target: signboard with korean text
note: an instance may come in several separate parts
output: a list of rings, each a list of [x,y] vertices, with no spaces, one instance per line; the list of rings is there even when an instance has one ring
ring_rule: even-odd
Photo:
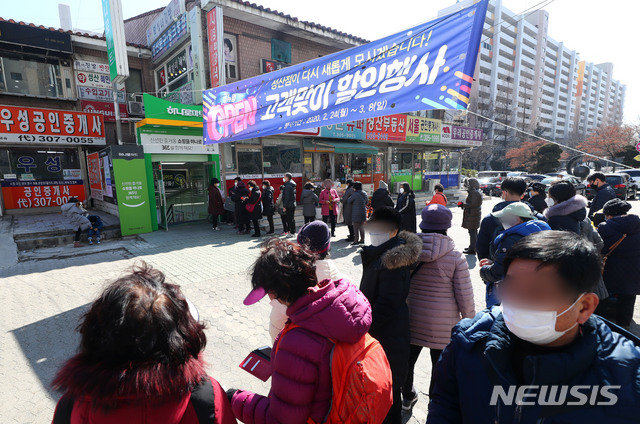
[[[285,68],[289,66],[291,66],[287,63],[274,60],[265,59],[261,59],[261,70],[262,74],[271,72]]]
[[[208,12],[206,16],[207,20],[207,30],[209,57],[210,87],[217,87],[225,84],[223,50],[223,32],[222,7],[216,6]]]
[[[34,144],[79,145],[106,145],[103,117],[102,114],[71,111],[10,106],[0,106],[0,144]]]
[[[105,74],[109,74],[110,72],[108,63],[104,63],[85,60],[74,60],[74,67],[76,71],[87,72],[93,72]]]
[[[426,109],[466,109],[468,102],[488,0],[481,0],[467,8],[373,42],[251,78],[207,90],[203,93],[203,117],[205,144],[225,142],[272,135],[309,128]]]
[[[455,126],[451,126],[451,140],[448,142],[451,144],[455,144],[469,146],[481,146],[483,137],[483,129]]]
[[[170,48],[183,40],[186,36],[188,32],[188,22],[186,18],[186,14],[181,14],[175,21],[151,46],[152,55],[152,59],[154,62],[159,60]]]
[[[385,116],[367,119],[366,140],[381,141],[405,141],[406,135],[406,123],[408,116],[398,114],[396,115]]]
[[[202,104],[202,92],[206,87],[205,69],[203,47],[202,15],[200,7],[195,7],[188,13],[188,17],[190,24],[190,58],[192,62],[191,67],[193,71],[192,91],[193,103]]]
[[[81,108],[83,112],[96,113],[103,115],[105,122],[115,122],[114,104],[112,103],[98,101],[86,100],[81,100],[80,102]],[[128,114],[126,104],[119,104],[119,109],[121,118],[127,118]]]
[[[4,181],[1,183],[3,200],[5,209],[18,209],[48,207],[58,207],[68,202],[69,197],[75,197],[82,201],[86,199],[82,180],[68,180],[62,181],[54,180],[52,181]]]
[[[109,75],[95,72],[80,71],[76,71],[75,74],[76,79],[75,80],[78,87],[82,86],[100,88],[111,89],[113,86]],[[118,83],[118,90],[124,90],[124,84]]]
[[[91,198],[99,200],[103,200],[102,186],[102,182],[101,161],[98,152],[87,155],[87,171],[90,188]]]
[[[201,130],[195,131],[191,134],[185,134],[186,130],[181,129],[161,128],[143,128],[140,129],[140,143],[144,149],[144,153],[163,153],[196,154],[219,154],[219,149],[217,145],[203,145]]]
[[[366,120],[360,120],[352,122],[342,123],[326,126],[320,128],[320,136],[330,138],[347,139],[364,140],[366,131]]]
[[[164,31],[174,20],[180,13],[184,12],[184,0],[171,0],[167,6],[161,11],[153,22],[149,26],[146,32],[147,45],[151,45]]]
[[[439,120],[413,116],[407,116],[406,137],[407,142],[439,143],[440,143],[441,129],[441,121]]]
[[[36,47],[48,50],[53,50],[68,53],[73,53],[73,51],[70,33],[59,31],[55,31],[34,26],[24,25],[3,20],[0,23],[0,42],[16,45]],[[8,1],[2,4],[7,5]],[[23,4],[22,7],[29,7]],[[16,7],[21,7],[18,3]]]
[[[125,35],[122,11],[121,0],[102,0],[102,5],[104,21],[104,31],[107,48],[107,54],[111,79],[114,83],[122,82],[129,76],[128,59],[126,49]]]
[[[151,216],[149,201],[149,193],[147,185],[147,179],[144,156],[142,147],[135,145],[110,146],[118,209],[122,235],[138,234],[152,231]]]
[[[82,99],[91,100],[95,100],[107,102],[113,102],[113,90],[111,89],[78,86],[78,98]],[[124,91],[118,91],[117,95],[119,103],[125,103],[126,99]]]
[[[198,105],[190,105],[177,103],[158,98],[145,93],[143,96],[143,101],[145,108],[145,117],[151,119],[163,119],[201,122],[202,118],[202,106]]]

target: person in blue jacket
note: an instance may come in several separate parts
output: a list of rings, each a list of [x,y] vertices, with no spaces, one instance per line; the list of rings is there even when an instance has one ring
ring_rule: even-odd
[[[503,279],[505,270],[504,265],[504,259],[509,248],[522,238],[533,233],[551,229],[547,223],[536,218],[536,214],[531,210],[530,206],[522,202],[516,202],[508,205],[501,210],[492,213],[493,217],[499,221],[504,231],[497,236],[491,243],[490,248],[491,259],[482,259],[480,262],[480,275],[486,286],[486,299],[487,309],[499,303],[495,291],[495,284],[499,281]]]
[[[476,242],[476,252],[479,260],[490,258],[490,244],[503,229],[499,221],[490,213],[482,219]],[[503,201],[495,205],[492,212],[498,212],[508,205],[512,203],[521,201],[527,188],[527,185],[524,179],[517,177],[508,177],[503,180],[501,184],[502,196]]]
[[[640,349],[634,336],[593,314],[598,302],[597,296],[592,292],[601,274],[601,261],[599,253],[592,243],[571,232],[542,231],[523,238],[510,249],[505,260],[506,277],[500,285],[501,306],[483,311],[471,319],[464,319],[453,328],[451,340],[436,366],[428,413],[427,424],[480,423],[539,423],[552,424],[577,423],[582,424],[637,423],[640,416]]]

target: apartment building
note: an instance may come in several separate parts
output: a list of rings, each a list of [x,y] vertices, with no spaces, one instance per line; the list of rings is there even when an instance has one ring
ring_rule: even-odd
[[[623,110],[625,86],[612,78],[613,68],[612,63],[594,64],[580,60],[579,53],[567,47],[564,42],[553,39],[548,32],[549,14],[543,10],[531,10],[515,13],[505,7],[502,0],[490,0],[474,76],[476,80],[471,95],[470,110],[522,130],[556,140],[569,139],[573,134],[587,133],[601,125],[621,122]],[[517,131],[497,124],[492,125],[481,119],[476,124],[485,127],[488,139],[502,141],[506,144],[523,138]],[[470,5],[474,0],[464,0],[438,12],[440,17]]]

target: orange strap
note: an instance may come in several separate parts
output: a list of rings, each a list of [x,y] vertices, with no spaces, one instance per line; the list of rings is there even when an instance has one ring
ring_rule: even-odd
[[[607,253],[603,256],[603,260],[602,273],[604,273],[604,269],[608,258],[611,254],[623,241],[626,238],[627,234],[623,234],[623,235],[617,242],[612,245]]]

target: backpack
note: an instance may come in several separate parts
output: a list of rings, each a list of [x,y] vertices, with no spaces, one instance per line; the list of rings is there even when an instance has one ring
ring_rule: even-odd
[[[331,339],[335,344],[331,356],[332,394],[331,408],[326,418],[323,422],[329,424],[356,424],[360,423],[379,424],[383,422],[393,402],[392,389],[392,376],[389,364],[384,351],[379,342],[367,333],[357,342],[352,344],[335,341]],[[283,330],[274,349],[276,353],[280,341],[289,331],[300,326],[288,322]],[[309,418],[307,424],[319,424]]]

